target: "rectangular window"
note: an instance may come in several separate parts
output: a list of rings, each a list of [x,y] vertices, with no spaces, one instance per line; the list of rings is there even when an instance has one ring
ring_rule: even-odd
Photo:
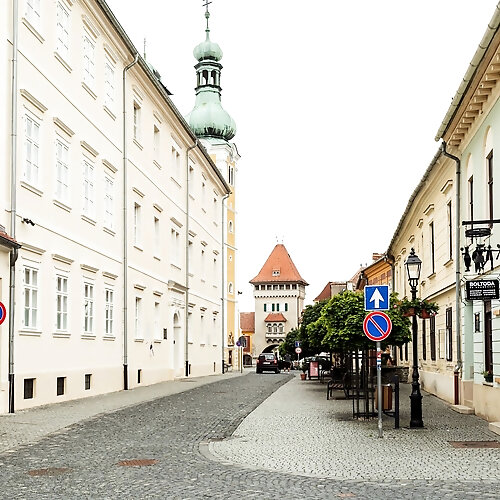
[[[141,109],[138,103],[134,101],[133,108],[133,137],[136,141],[140,141],[140,115]]]
[[[280,310],[280,305],[278,302],[276,305],[276,311],[279,312]]]
[[[65,391],[65,389],[66,377],[57,377],[57,381],[56,388],[57,396],[64,395]]]
[[[113,319],[114,297],[114,291],[111,289],[105,289],[105,336],[113,336]]]
[[[135,338],[140,339],[144,338],[143,337],[142,330],[142,300],[140,297],[136,297],[135,300]]]
[[[114,112],[115,94],[115,75],[114,66],[108,57],[105,58],[104,77],[104,89],[105,93],[104,100],[104,104],[110,111]]]
[[[89,283],[85,283],[84,286],[84,334],[94,334],[94,286]]]
[[[493,346],[492,323],[492,318],[491,301],[485,301],[484,304],[484,360],[485,362],[484,367],[485,371],[493,372]]]
[[[40,26],[40,19],[41,15],[40,8],[40,0],[26,0],[26,9],[25,14],[26,18],[33,26],[38,27]]]
[[[27,115],[25,117],[25,139],[24,150],[25,154],[24,161],[24,168],[23,175],[25,181],[34,186],[38,186],[39,174],[39,161],[40,137],[39,139],[40,131],[40,124],[35,119]]]
[[[60,0],[57,4],[56,21],[56,51],[60,54],[63,59],[67,60],[69,51],[69,13],[67,9]]]
[[[435,320],[435,316],[433,316],[429,319],[430,331],[430,342],[431,360],[434,361],[436,360],[436,337]]]
[[[180,174],[180,155],[178,151],[173,147],[172,148],[172,164],[174,177],[179,180]]]
[[[94,165],[88,160],[84,158],[83,173],[83,214],[90,218],[95,218],[95,192]]]
[[[171,229],[171,263],[179,267],[180,253],[180,235],[175,229]],[[202,249],[202,256],[203,257],[204,253]],[[202,258],[202,265],[203,267],[203,261],[204,259]]]
[[[68,311],[68,278],[64,276],[56,276],[56,329],[59,331],[67,331]]]
[[[453,224],[452,215],[452,203],[450,200],[447,205],[447,212],[448,234],[448,256],[449,260],[452,260],[453,256],[453,229],[452,222]]]
[[[95,84],[95,42],[91,35],[84,31],[83,42],[83,82],[91,89],[93,89]]]
[[[285,312],[289,311],[288,310],[288,303],[285,303],[284,308],[285,306]]]
[[[24,379],[24,399],[32,399],[34,396],[34,389],[35,379],[33,378],[27,378],[29,379]]]
[[[422,359],[426,361],[427,353],[426,332],[426,323],[424,318],[421,323],[422,327]]]
[[[154,157],[157,161],[158,160],[160,156],[160,132],[159,128],[155,125],[153,127],[153,137]]]
[[[69,177],[68,154],[69,148],[67,144],[58,139],[56,141],[56,186],[55,193],[56,199],[65,202],[69,201],[69,188],[68,181]]]
[[[160,253],[160,223],[159,218],[155,217],[154,218],[154,255],[159,257]]]
[[[160,326],[160,303],[155,301],[154,306],[154,339],[157,340],[161,340],[162,336],[162,332]],[[188,317],[189,319],[189,314]]]
[[[104,195],[104,226],[109,229],[114,229],[114,183],[112,178],[105,176]]]
[[[24,327],[35,329],[38,325],[37,305],[38,299],[38,270],[27,267],[26,266],[24,269]]]
[[[474,220],[474,211],[473,180],[473,176],[471,176],[468,181],[468,210],[469,220]]]
[[[452,307],[446,309],[445,314],[446,325],[445,336],[445,345],[446,361],[452,361],[453,344],[452,333]]]
[[[494,217],[494,204],[493,181],[493,151],[491,151],[487,157],[487,185],[488,207],[488,212],[489,218],[491,221]],[[489,227],[492,227],[491,223]]]
[[[204,250],[202,248],[201,253],[201,263],[200,274],[201,280],[205,281],[206,279],[206,255]]]
[[[264,312],[267,312],[267,304],[264,304]]]
[[[141,384],[142,376],[142,369],[138,369],[137,374],[137,383],[140,384]]]
[[[90,390],[91,386],[91,379],[92,375],[90,374],[85,374],[84,385],[85,383],[85,390]]]
[[[432,221],[429,225],[429,236],[430,252],[430,256],[431,274],[435,274],[435,243],[434,236],[435,238],[434,228],[434,224]]]
[[[138,203],[134,203],[134,208],[133,215],[134,219],[133,221],[134,227],[133,225],[134,233],[134,243],[136,246],[140,246],[141,240],[141,207]]]

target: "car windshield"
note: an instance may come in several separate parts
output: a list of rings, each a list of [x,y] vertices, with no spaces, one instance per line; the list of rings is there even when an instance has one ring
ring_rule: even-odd
[[[274,355],[272,354],[265,354],[260,356],[264,358],[267,360],[272,360],[274,359]]]

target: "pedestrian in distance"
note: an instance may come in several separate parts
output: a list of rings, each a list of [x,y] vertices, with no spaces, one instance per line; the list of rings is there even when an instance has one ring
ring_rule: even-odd
[[[291,357],[290,354],[286,354],[285,357],[285,369],[288,371],[286,372],[290,372],[291,361]]]

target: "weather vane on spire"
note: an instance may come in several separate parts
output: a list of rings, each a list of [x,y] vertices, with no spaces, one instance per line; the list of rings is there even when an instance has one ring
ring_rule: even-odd
[[[213,1],[205,0],[204,1],[203,6],[207,7],[206,8],[206,11],[205,16],[207,21],[207,25],[206,30],[208,33],[209,29],[209,20],[210,14],[208,8],[208,7],[212,2]]]

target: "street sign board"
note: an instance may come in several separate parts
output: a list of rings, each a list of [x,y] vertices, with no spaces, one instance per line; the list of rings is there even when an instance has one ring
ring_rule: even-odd
[[[295,350],[296,353],[299,354],[303,351],[302,350],[300,347],[296,347]]]
[[[381,311],[374,311],[367,314],[363,323],[363,329],[365,334],[370,340],[377,341],[381,341],[388,337],[392,329],[392,324],[391,320],[387,314]]]
[[[5,320],[7,315],[5,306],[4,305],[1,301],[0,304],[0,326]]]
[[[470,280],[466,281],[466,300],[492,300],[500,298],[499,291],[499,280],[495,279],[485,279],[481,280]]]
[[[245,336],[240,336],[237,343],[238,346],[241,346],[245,348],[247,347],[247,343],[246,338]]]
[[[296,340],[295,343],[295,347],[297,347],[295,348],[300,347],[301,343],[301,342]]]
[[[389,310],[389,285],[369,285],[364,288],[365,308],[366,311],[372,311]]]

